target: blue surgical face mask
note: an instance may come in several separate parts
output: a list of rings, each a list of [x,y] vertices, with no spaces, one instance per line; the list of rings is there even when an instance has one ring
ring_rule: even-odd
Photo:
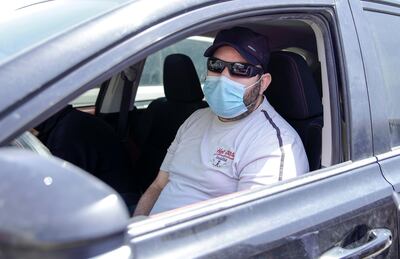
[[[257,84],[261,79],[255,83],[247,87],[224,76],[207,76],[204,84],[203,91],[206,99],[212,111],[218,116],[224,118],[233,118],[240,115],[248,110],[244,102],[244,96],[246,89],[247,89]]]

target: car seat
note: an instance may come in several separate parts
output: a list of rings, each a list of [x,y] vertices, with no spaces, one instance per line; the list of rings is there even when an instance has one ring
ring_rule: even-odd
[[[53,155],[71,163],[92,174],[112,187],[121,195],[128,206],[135,204],[138,200],[137,193],[133,192],[129,182],[132,168],[129,158],[120,142],[118,137],[113,128],[101,119],[91,114],[86,113],[76,109],[69,105],[50,117],[35,127],[38,132],[38,138],[49,150]]]
[[[320,168],[321,161],[322,139],[323,115],[323,110],[321,98],[318,92],[318,88],[313,78],[312,73],[304,59],[296,53],[284,51],[271,52],[269,71],[272,77],[271,84],[264,93],[271,104],[280,115],[288,121],[297,132],[302,140],[309,161],[310,171],[315,170]]]
[[[163,76],[165,97],[156,99],[150,103],[139,121],[137,132],[136,141],[139,144],[140,152],[139,158],[135,167],[135,172],[140,183],[140,190],[145,191],[155,178],[168,149],[174,138],[181,124],[196,110],[202,108],[207,107],[207,103],[202,100],[204,96],[201,87],[199,79],[192,61],[188,56],[181,54],[173,54],[166,57],[164,64],[164,71]]]

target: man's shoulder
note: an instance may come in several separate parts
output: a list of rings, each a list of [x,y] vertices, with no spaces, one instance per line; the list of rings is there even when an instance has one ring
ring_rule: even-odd
[[[184,122],[180,127],[181,130],[187,130],[187,129],[192,127],[196,127],[199,125],[203,125],[204,123],[205,122],[210,121],[212,117],[212,115],[209,108],[202,108],[193,112]]]
[[[255,127],[254,130],[256,130],[261,134],[256,134],[261,138],[269,138],[272,136],[277,136],[288,141],[293,141],[299,138],[298,134],[294,129],[275,109],[265,100],[259,110],[258,108],[258,113],[254,121],[256,121],[258,127]]]
[[[190,115],[187,120],[190,121],[195,121],[200,119],[204,119],[207,118],[212,117],[212,113],[209,107],[205,107],[207,108],[202,108],[197,110]]]

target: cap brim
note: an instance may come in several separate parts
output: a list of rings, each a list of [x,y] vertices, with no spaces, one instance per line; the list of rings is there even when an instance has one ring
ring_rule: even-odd
[[[249,54],[247,52],[233,44],[229,42],[219,42],[219,43],[211,45],[204,53],[204,56],[207,57],[212,57],[215,51],[219,48],[223,46],[229,46],[233,48],[237,51],[238,51],[241,56],[249,63],[255,65],[260,65],[260,63],[256,58]]]

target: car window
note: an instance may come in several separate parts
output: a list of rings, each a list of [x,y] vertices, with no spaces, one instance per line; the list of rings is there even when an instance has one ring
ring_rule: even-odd
[[[200,36],[193,36],[176,43],[153,54],[147,57],[140,81],[138,91],[136,96],[135,105],[138,107],[145,107],[150,101],[160,97],[164,97],[163,82],[163,66],[165,58],[170,54],[179,53],[187,55],[192,59],[201,83],[205,80],[206,72],[205,59],[203,55],[204,51],[212,44],[213,38]]]
[[[400,60],[398,55],[393,55],[398,52],[399,47],[398,44],[400,36],[398,33],[398,29],[400,26],[400,16],[370,11],[366,11],[366,16],[369,22],[376,48],[379,56],[378,65],[380,64],[384,78],[384,82],[382,82],[382,88],[385,92],[386,96],[386,100],[388,120],[390,131],[391,147],[400,147],[400,109],[398,105],[398,100],[400,100],[400,83],[398,79],[398,69],[400,66]]]
[[[100,86],[98,86],[94,88],[87,91],[81,95],[77,98],[73,100],[70,104],[74,106],[72,107],[83,107],[94,106],[96,102],[97,98],[98,95],[100,90]]]

